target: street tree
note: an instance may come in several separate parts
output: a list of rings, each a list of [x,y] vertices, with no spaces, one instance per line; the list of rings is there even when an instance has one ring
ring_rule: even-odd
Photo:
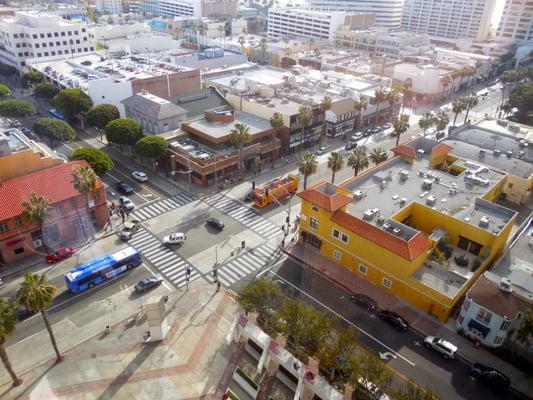
[[[423,114],[418,123],[420,127],[423,131],[424,136],[425,135],[427,130],[428,129],[434,126],[437,122],[435,116],[432,112],[427,112]]]
[[[56,362],[60,362],[63,359],[59,351],[55,337],[48,315],[47,309],[52,303],[55,296],[58,291],[58,288],[49,282],[46,275],[27,272],[25,275],[20,287],[16,294],[17,303],[32,312],[40,312],[43,318],[47,330],[49,334],[52,345],[56,354]]]
[[[517,330],[517,337],[518,341],[527,347],[529,347],[533,341],[533,311],[530,307],[521,313],[521,317],[520,324]]]
[[[33,121],[32,127],[34,132],[39,135],[44,135],[54,140],[59,141],[73,141],[76,137],[76,132],[67,122],[60,120],[56,118],[38,118]]]
[[[452,102],[452,112],[455,114],[453,122],[453,126],[455,126],[457,118],[459,114],[466,110],[466,104],[463,97],[459,97],[461,98],[454,99]]]
[[[252,312],[256,312],[267,328],[272,329],[273,322],[275,321],[274,316],[275,311],[279,309],[285,300],[285,297],[279,285],[272,280],[261,277],[257,279],[246,286],[239,292],[238,301],[245,309]]]
[[[369,161],[365,147],[361,146],[353,150],[349,155],[347,161],[347,165],[354,170],[354,176],[357,176],[360,171],[365,168],[369,166]]]
[[[350,375],[347,381],[355,388],[361,386],[367,390],[372,389],[372,392],[376,398],[380,398],[391,388],[392,382],[392,373],[385,363],[384,363],[378,358],[365,350],[360,349],[358,353],[350,358]]]
[[[114,168],[114,164],[111,158],[108,154],[101,150],[96,148],[90,148],[86,147],[84,148],[78,148],[71,153],[70,160],[85,160],[90,166],[95,173],[99,176],[103,176],[107,172]]]
[[[51,83],[48,82],[44,82],[39,84],[34,88],[34,95],[37,97],[47,99],[51,99],[58,94],[59,90],[58,88]]]
[[[237,123],[234,127],[230,132],[230,140],[233,146],[234,146],[238,149],[239,157],[239,176],[242,181],[244,168],[243,151],[244,147],[248,146],[252,142],[252,138],[249,132],[249,128],[246,124],[242,123]]]
[[[260,41],[261,58],[261,62],[264,63],[265,63],[266,59],[267,41],[264,37]]]
[[[5,85],[1,84],[0,85],[0,98],[5,98],[10,96],[11,95],[11,91],[9,87]]]
[[[72,179],[71,183],[76,190],[83,195],[86,209],[86,215],[90,220],[89,195],[94,193],[97,189],[97,177],[95,173],[90,167],[78,166],[72,170],[71,175]],[[82,225],[82,227],[87,237],[87,232],[85,232],[85,229]],[[93,238],[92,228],[90,234]]]
[[[366,110],[368,106],[368,98],[365,96],[360,96],[358,99],[354,100],[354,112],[357,116],[357,127],[359,128],[361,125],[362,116],[362,112]],[[356,126],[354,122],[354,127]]]
[[[394,391],[394,400],[438,400],[437,396],[429,389],[423,388],[413,381],[412,380],[408,380],[406,385]]]
[[[320,110],[322,114],[322,124],[320,136],[320,141],[321,143],[324,139],[326,132],[326,112],[331,109],[332,103],[332,98],[329,96],[324,96],[320,104]]]
[[[37,224],[38,228],[39,235],[38,236],[42,238],[42,229],[44,221],[48,215],[51,207],[50,204],[50,200],[45,197],[34,192],[31,192],[27,200],[23,201],[22,205],[23,209],[23,216],[32,223]],[[42,241],[45,246],[46,246],[43,239]]]
[[[300,154],[297,159],[297,164],[299,172],[304,176],[303,190],[305,190],[307,186],[307,180],[309,176],[315,174],[317,170],[318,166],[318,162],[315,154],[309,151],[307,151]]]
[[[478,97],[474,94],[470,94],[470,95],[465,97],[464,100],[466,111],[464,121],[465,124],[467,122],[469,113],[471,109],[478,105],[479,101]]]
[[[507,104],[507,108],[511,110],[516,108],[516,112],[512,118],[518,122],[530,125],[533,125],[533,82],[529,82],[517,86],[516,88],[511,91]]]
[[[381,87],[378,87],[374,92],[374,96],[376,103],[376,115],[375,122],[378,123],[380,122],[380,107],[381,103],[387,99],[387,91]]]
[[[13,386],[19,386],[24,382],[16,374],[13,369],[5,348],[6,339],[14,332],[17,321],[14,305],[3,298],[0,298],[0,358],[11,378]]]
[[[443,88],[444,97],[445,99],[448,95],[448,89],[451,85],[453,81],[453,80],[450,74],[446,74],[441,77],[439,81]]]
[[[309,126],[311,125],[313,117],[312,112],[310,108],[302,105],[299,108],[297,116],[297,121],[300,125],[301,129],[301,145],[303,148],[305,133],[305,129]]]
[[[41,72],[33,70],[23,73],[21,76],[21,83],[24,88],[28,88],[33,85],[36,85],[43,82],[44,80],[44,76]]]
[[[377,165],[387,160],[388,158],[386,151],[382,148],[381,147],[377,147],[373,149],[372,150],[369,155],[369,159],[376,165]]]
[[[437,113],[436,118],[436,130],[440,132],[445,130],[448,125],[450,121],[450,119],[447,112],[443,111],[441,111]]]
[[[330,382],[344,382],[348,378],[350,371],[350,359],[355,355],[357,339],[356,331],[350,327],[346,327],[339,330],[334,330],[325,336],[324,340],[319,349],[316,356],[320,362],[320,366],[331,373],[329,377]]]
[[[85,117],[85,120],[88,126],[93,127],[100,129],[104,129],[109,122],[116,119],[120,118],[120,113],[116,106],[111,104],[100,104],[91,108],[87,113]]]
[[[410,127],[409,120],[409,115],[405,114],[401,114],[393,119],[392,123],[394,134],[396,137],[396,146],[398,146],[401,135],[405,133],[409,128]]]
[[[27,117],[35,114],[36,110],[34,106],[30,103],[26,101],[17,99],[1,100],[0,103],[0,116],[11,118],[18,118]]]
[[[270,119],[270,124],[273,129],[272,136],[271,141],[272,139],[272,168],[274,168],[275,164],[275,159],[274,155],[275,147],[275,139],[278,134],[279,136],[279,131],[283,126],[284,125],[283,116],[284,115],[279,112],[275,112]]]
[[[72,120],[77,114],[87,112],[93,105],[91,98],[82,90],[78,88],[68,88],[60,91],[52,100],[54,105],[68,120]]]
[[[108,142],[119,144],[121,152],[124,144],[132,148],[140,139],[144,137],[142,127],[139,121],[128,118],[118,118],[108,123],[105,127],[105,132]]]
[[[168,142],[164,138],[157,136],[145,136],[136,143],[135,148],[137,153],[142,157],[147,158],[151,160],[155,168],[155,162],[165,155],[168,149]]]
[[[327,166],[332,172],[331,184],[332,183],[334,183],[336,173],[340,171],[343,168],[344,164],[344,160],[340,152],[335,151],[330,153],[329,158],[328,156]]]
[[[10,65],[0,63],[0,75],[3,76],[18,76],[19,74],[18,70],[14,67]]]

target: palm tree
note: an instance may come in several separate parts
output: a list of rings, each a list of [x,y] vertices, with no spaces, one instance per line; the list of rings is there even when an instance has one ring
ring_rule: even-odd
[[[347,165],[354,170],[354,176],[357,176],[360,170],[361,170],[369,166],[369,160],[366,152],[366,148],[363,146],[358,147],[351,152],[347,160]]]
[[[315,42],[313,38],[309,39],[308,42],[309,50],[312,50],[314,48],[315,44]]]
[[[274,168],[275,158],[274,159],[275,143],[275,139],[278,133],[279,129],[283,127],[284,122],[283,119],[283,115],[279,112],[275,112],[270,119],[270,124],[273,129],[274,127],[274,130],[272,134],[272,168]]]
[[[398,146],[400,138],[401,135],[407,131],[410,125],[409,124],[409,116],[404,114],[401,114],[401,115],[395,118],[392,123],[394,131],[394,133],[396,136],[396,146]]]
[[[451,74],[445,74],[447,75],[443,75],[440,79],[440,82],[443,88],[444,96],[445,99],[447,96],[447,92],[448,86],[449,88],[452,83],[452,77],[449,75]]]
[[[329,96],[325,96],[322,100],[320,104],[320,109],[322,113],[322,124],[320,137],[320,141],[321,143],[326,132],[326,112],[331,109],[332,103],[332,98]]]
[[[46,218],[49,212],[50,208],[50,201],[45,197],[38,194],[34,192],[31,192],[28,200],[23,202],[22,205],[24,210],[23,213],[24,217],[30,221],[38,224],[40,235],[38,235],[42,237],[42,227],[44,219]]]
[[[263,64],[265,62],[267,45],[267,40],[264,38],[262,38],[260,42],[261,56],[261,60]]]
[[[436,116],[436,128],[439,132],[445,130],[448,125],[450,121],[450,119],[446,111],[440,111]]]
[[[424,114],[423,115],[422,117],[419,121],[419,125],[423,130],[423,134],[425,135],[427,130],[431,127],[437,123],[436,119],[433,113],[432,112],[428,112]]]
[[[249,127],[245,124],[241,123],[237,123],[231,131],[231,142],[234,146],[238,148],[239,154],[239,173],[241,181],[243,177],[243,158],[242,156],[243,148],[250,144],[252,140],[251,136],[249,133]]]
[[[286,51],[288,50],[289,46],[289,42],[290,42],[288,37],[286,36],[282,38],[282,41],[285,43],[286,47]]]
[[[198,28],[198,32],[201,38],[203,35],[204,39],[204,45],[207,46],[207,39],[206,34],[208,30],[207,26],[205,24],[201,23],[200,24]],[[198,50],[200,50],[200,46],[199,45]]]
[[[327,168],[331,169],[332,173],[331,183],[334,183],[336,173],[342,169],[344,165],[344,160],[342,156],[339,152],[331,152],[328,158]]]
[[[459,97],[461,98],[454,99],[452,102],[452,112],[456,114],[455,115],[453,122],[453,126],[455,126],[457,118],[459,114],[466,110],[466,105],[463,97]]]
[[[310,124],[311,126],[312,118],[312,112],[310,108],[303,105],[299,107],[299,111],[297,115],[297,122],[300,124],[301,128],[301,144],[303,148],[303,146],[305,133],[306,126],[307,128]]]
[[[20,287],[16,294],[17,303],[32,312],[41,312],[44,322],[49,334],[52,345],[56,354],[56,361],[59,362],[62,360],[50,322],[48,316],[47,309],[52,303],[58,288],[48,282],[48,279],[44,273],[40,275],[32,272],[27,272],[25,275]]]
[[[478,105],[479,101],[477,96],[472,94],[468,95],[470,96],[465,97],[465,101],[466,111],[464,121],[464,123],[466,123],[468,118],[469,113],[472,108]]]
[[[0,297],[0,357],[6,369],[11,377],[13,386],[18,386],[22,384],[22,379],[18,378],[12,367],[5,348],[6,337],[12,334],[16,326],[17,319],[14,306],[6,300]]]
[[[225,29],[223,25],[219,25],[217,29],[219,31],[220,47],[223,48],[222,43],[222,33],[225,32]]]
[[[386,99],[388,100],[390,108],[392,109],[395,104],[399,101],[401,93],[401,89],[397,88],[392,88],[392,90],[386,94]]]
[[[78,166],[73,170],[71,174],[73,187],[84,196],[85,203],[86,209],[87,217],[90,218],[89,194],[95,192],[97,187],[97,178],[95,173],[90,167],[86,167]],[[91,231],[91,237],[93,237],[92,230]]]
[[[402,103],[402,109],[401,113],[403,114],[405,107],[405,103],[407,102],[411,103],[413,97],[412,84],[412,78],[408,78],[402,82],[400,90],[403,96]]]
[[[529,308],[522,312],[521,321],[517,331],[517,337],[520,342],[525,345],[529,347],[533,339],[533,309]]]
[[[239,35],[238,42],[241,47],[241,51],[244,55],[245,50],[244,52],[245,37],[241,35],[240,37]]]
[[[358,124],[357,128],[359,128],[361,125],[362,116],[362,112],[367,109],[368,105],[368,98],[364,96],[360,96],[358,100],[354,100],[354,114],[357,114],[358,118]],[[354,124],[354,129],[355,127],[355,123]],[[355,121],[355,117],[354,120]]]
[[[376,89],[374,93],[374,97],[376,102],[376,122],[379,123],[379,121],[380,103],[384,101],[387,97],[387,92],[381,87],[380,87]]]
[[[304,176],[304,182],[303,189],[305,190],[307,186],[307,180],[309,176],[317,172],[318,163],[315,154],[309,151],[307,151],[300,154],[297,160],[298,169],[300,173]]]
[[[388,157],[386,152],[381,147],[377,147],[377,148],[372,149],[369,156],[370,160],[376,165],[380,164],[382,162],[386,161]]]
[[[461,70],[454,70],[453,72],[452,70],[451,76],[452,82],[450,92],[452,92],[452,91],[455,86],[455,82],[459,77],[460,79],[462,74]]]

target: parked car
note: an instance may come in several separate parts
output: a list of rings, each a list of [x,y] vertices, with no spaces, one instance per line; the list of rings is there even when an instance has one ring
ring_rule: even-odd
[[[455,358],[455,355],[458,349],[455,345],[441,338],[432,336],[427,336],[424,340],[424,345],[428,348],[432,349],[440,353],[443,357],[448,359],[451,358]]]
[[[364,138],[365,137],[369,136],[373,134],[373,129],[371,128],[366,129],[363,133]]]
[[[37,311],[32,311],[22,306],[18,306],[16,309],[16,315],[18,320],[21,321],[22,321],[29,318],[37,313]]]
[[[390,123],[385,123],[382,127],[383,130],[386,130],[392,128],[392,124]]]
[[[144,182],[148,181],[148,177],[144,172],[138,171],[134,171],[133,173],[132,171],[132,176],[136,181],[140,182]]]
[[[318,156],[322,155],[327,153],[327,151],[326,147],[322,147],[324,146],[321,147],[315,151],[315,154]]]
[[[478,363],[474,363],[469,371],[469,375],[473,377],[477,380],[481,381],[486,384],[495,388],[504,390],[510,386],[510,379],[506,375],[494,368]]]
[[[132,211],[135,207],[135,205],[132,200],[124,196],[121,196],[119,199],[119,203],[124,209],[128,211]]]
[[[407,331],[409,327],[409,324],[403,317],[396,313],[389,310],[380,310],[378,314],[378,317],[384,321],[392,325],[398,329],[405,331]]]
[[[363,133],[361,132],[356,132],[355,134],[351,136],[351,140],[352,142],[356,142],[357,141],[363,137]]]
[[[135,193],[133,189],[128,183],[120,181],[121,182],[117,182],[116,187],[118,191],[122,193],[127,195]]]
[[[75,248],[71,247],[61,247],[59,248],[53,252],[46,254],[46,259],[48,263],[52,263],[61,261],[72,256],[75,252]]]
[[[124,225],[118,235],[121,239],[125,241],[129,240],[138,229],[139,229],[140,225],[140,221],[136,219],[132,219],[129,221],[124,223]]]
[[[374,134],[378,133],[382,131],[382,128],[378,126],[379,127],[376,127],[371,130],[372,134]]]
[[[134,290],[138,293],[143,293],[149,290],[151,290],[160,285],[163,281],[163,279],[158,275],[151,275],[147,277],[146,277],[135,285]]]
[[[246,201],[252,201],[254,199],[255,195],[255,191],[254,190],[250,190],[244,195],[243,200]]]
[[[344,148],[347,151],[352,150],[356,148],[358,144],[356,143],[358,142],[356,142],[351,141],[347,143]]]
[[[373,311],[377,310],[377,302],[370,297],[364,294],[358,293],[353,293],[351,296],[351,300],[353,303],[358,305],[368,310],[369,311]]]
[[[167,245],[176,244],[182,245],[186,239],[186,235],[185,234],[180,232],[177,232],[163,237],[163,244]]]
[[[208,220],[207,218],[206,224],[214,228],[219,230],[223,230],[225,225],[224,224],[220,219],[214,218],[209,218]]]

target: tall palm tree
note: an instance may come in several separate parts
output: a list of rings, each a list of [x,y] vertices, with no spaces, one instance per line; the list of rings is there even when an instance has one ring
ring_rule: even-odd
[[[87,216],[90,219],[89,194],[95,192],[97,187],[97,178],[94,172],[91,167],[86,167],[78,166],[71,172],[72,180],[73,187],[84,196],[85,203]],[[93,237],[92,228],[91,230],[91,237]]]
[[[386,161],[388,157],[387,154],[383,148],[379,147],[373,149],[372,150],[369,155],[369,159],[376,165],[380,164],[382,162]]]
[[[479,101],[478,97],[473,94],[468,95],[470,96],[465,97],[466,112],[465,114],[464,123],[466,123],[467,122],[469,113],[472,108],[478,105]]]
[[[419,121],[419,126],[423,129],[423,133],[425,136],[427,129],[428,129],[433,126],[437,123],[436,119],[433,113],[432,112],[428,112],[423,114],[423,115]]]
[[[206,35],[208,30],[207,26],[203,23],[200,23],[198,30],[199,35],[204,38],[204,45],[207,46],[207,39]],[[200,49],[200,45],[198,49],[199,51]]]
[[[39,230],[39,236],[43,237],[42,236],[42,228],[43,222],[47,216],[50,210],[50,201],[45,197],[38,194],[34,192],[31,192],[28,200],[23,202],[22,205],[24,210],[23,214],[25,218],[34,223],[37,223]]]
[[[443,111],[441,111],[437,113],[436,118],[436,127],[437,131],[444,131],[448,125],[450,121],[450,119],[447,112]]]
[[[312,50],[314,48],[315,44],[315,42],[313,38],[309,39],[308,42],[309,50]]]
[[[278,134],[280,128],[282,128],[284,123],[283,119],[283,115],[279,112],[275,112],[270,119],[270,124],[272,128],[274,128],[272,135],[272,168],[274,168],[275,162],[274,154],[275,148],[275,139]]]
[[[391,111],[396,103],[399,101],[401,93],[401,89],[399,88],[392,88],[392,90],[386,94],[386,99],[388,100]]]
[[[448,86],[449,88],[452,83],[452,77],[449,75],[451,74],[445,74],[447,75],[443,75],[440,79],[440,82],[443,88],[444,96],[444,98],[446,98],[448,93],[447,92]]]
[[[313,118],[311,109],[308,107],[303,105],[299,107],[299,111],[297,115],[297,122],[300,124],[301,128],[301,144],[303,148],[305,132],[306,127],[310,126],[312,122],[312,118]]]
[[[297,162],[299,172],[304,176],[304,180],[303,189],[305,190],[307,186],[307,182],[308,176],[312,175],[312,174],[316,173],[318,165],[317,158],[316,160],[316,155],[309,151],[301,153],[298,157]]]
[[[367,109],[368,105],[368,98],[365,96],[360,96],[358,100],[354,100],[354,112],[358,117],[358,124],[357,129],[361,126],[362,114],[363,111]],[[356,128],[355,123],[354,124],[354,128]]]
[[[16,374],[13,369],[5,348],[6,337],[12,334],[16,327],[17,319],[14,306],[6,300],[0,297],[0,357],[6,369],[11,377],[13,386],[17,386],[21,385],[23,381]]]
[[[357,176],[358,173],[369,165],[369,160],[366,152],[366,148],[363,146],[358,147],[351,152],[347,160],[347,165],[354,170],[354,176]]]
[[[452,82],[450,92],[453,92],[453,88],[455,88],[455,83],[457,79],[461,78],[462,73],[461,70],[454,70],[453,72],[452,70],[451,76]]]
[[[396,137],[396,146],[398,146],[400,138],[400,136],[408,130],[410,125],[409,124],[409,116],[405,114],[401,114],[393,120],[392,125],[393,125],[394,133]]]
[[[265,62],[267,45],[267,40],[264,38],[262,38],[260,42],[261,56],[261,60],[263,64]]]
[[[384,101],[387,97],[387,92],[381,87],[380,87],[376,89],[374,93],[374,97],[376,102],[376,121],[378,124],[380,119],[379,117],[380,107],[380,103]]]
[[[331,109],[332,103],[332,98],[329,96],[325,96],[322,100],[320,104],[320,109],[322,113],[322,124],[320,136],[320,141],[322,142],[326,132],[326,112]]]
[[[225,33],[225,29],[223,25],[219,25],[217,29],[219,31],[219,35],[220,47],[223,48],[222,43],[222,34]],[[225,37],[225,34],[224,35]]]
[[[251,143],[252,139],[249,133],[249,127],[245,124],[241,123],[237,123],[231,131],[231,136],[230,140],[233,145],[238,148],[239,154],[239,173],[241,181],[243,177],[243,160],[242,153],[244,148]]]
[[[47,308],[51,305],[58,290],[58,288],[48,282],[48,279],[44,273],[40,275],[32,272],[27,272],[25,275],[20,287],[16,294],[17,303],[32,312],[40,312],[42,316],[49,334],[52,345],[56,354],[56,361],[60,362],[62,357],[59,351],[55,337],[48,317]]]
[[[245,53],[244,48],[245,41],[245,37],[241,35],[240,37],[239,35],[238,42],[241,47],[241,52],[244,54]]]
[[[332,152],[331,152],[328,158],[327,166],[330,170],[331,168],[332,174],[331,183],[334,183],[336,173],[342,169],[344,165],[344,160],[340,152],[334,152],[336,151]]]
[[[459,97],[461,98],[454,99],[452,102],[452,111],[455,115],[453,122],[453,126],[455,126],[457,118],[459,114],[466,110],[466,105],[465,101],[463,97]]]

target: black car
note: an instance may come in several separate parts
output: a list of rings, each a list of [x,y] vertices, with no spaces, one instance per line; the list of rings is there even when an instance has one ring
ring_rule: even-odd
[[[373,311],[377,310],[377,302],[368,296],[364,294],[358,293],[353,293],[351,296],[351,301],[355,304],[357,304],[366,309],[369,311]]]
[[[351,150],[355,149],[357,146],[358,145],[357,142],[349,141],[351,142],[349,142],[345,145],[344,149],[348,151]]]
[[[480,381],[481,381],[495,388],[504,389],[508,388],[510,385],[510,379],[506,375],[499,371],[494,368],[478,363],[474,363],[469,371],[469,375]]]
[[[225,225],[224,224],[222,221],[216,218],[209,218],[206,222],[206,224],[210,226],[219,230],[223,230]]]
[[[134,191],[133,189],[128,183],[124,182],[118,182],[116,185],[117,190],[123,194],[124,194],[128,195],[133,193]]]
[[[374,133],[372,128],[368,128],[370,129],[366,129],[363,133],[363,136],[366,137],[372,135]]]
[[[138,283],[136,284],[134,288],[137,293],[143,293],[156,287],[160,285],[163,281],[163,279],[158,275],[152,275],[145,278]]]
[[[376,127],[372,129],[372,133],[374,134],[378,133],[382,131],[382,128],[380,127]]]
[[[25,308],[26,307],[19,306],[21,307],[17,307],[16,310],[17,319],[20,321],[27,319],[36,314],[36,311],[32,311]]]
[[[396,313],[389,310],[382,310],[378,312],[378,317],[384,321],[392,325],[398,329],[405,331],[409,330],[409,324],[403,317]]]

